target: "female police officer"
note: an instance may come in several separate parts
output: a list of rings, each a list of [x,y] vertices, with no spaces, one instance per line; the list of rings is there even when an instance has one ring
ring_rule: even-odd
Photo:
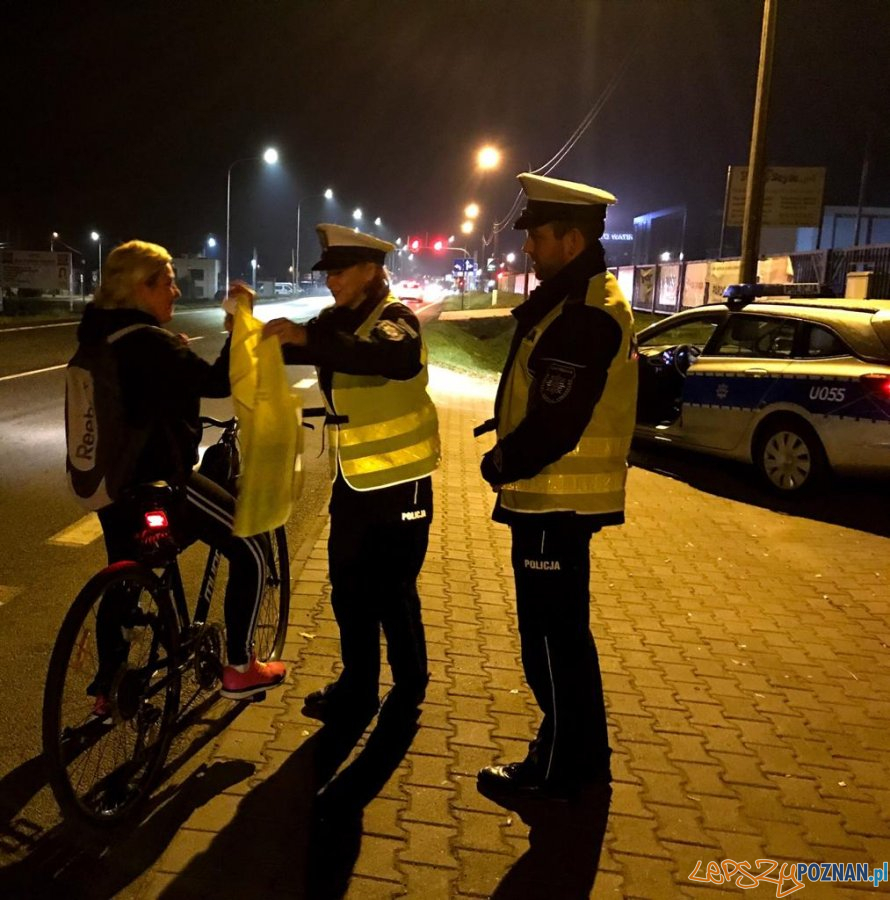
[[[437,415],[426,389],[428,375],[418,319],[391,295],[383,262],[392,244],[342,226],[324,224],[316,227],[324,251],[314,270],[324,271],[335,303],[304,327],[279,318],[267,323],[263,334],[280,338],[286,364],[315,364],[328,415],[326,428],[333,480],[328,550],[333,609],[340,631],[343,671],[337,681],[307,696],[303,713],[323,721],[369,717],[377,711],[380,662],[379,632],[382,625],[394,686],[382,709],[404,715],[415,714],[428,682],[426,647],[416,580],[425,558],[432,512],[431,474],[440,461]]]

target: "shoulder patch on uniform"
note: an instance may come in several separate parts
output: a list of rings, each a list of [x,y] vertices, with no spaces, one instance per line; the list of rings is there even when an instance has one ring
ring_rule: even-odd
[[[374,328],[374,331],[383,337],[388,340],[397,341],[403,340],[408,336],[402,324],[390,321],[380,320]]]
[[[542,380],[540,391],[545,402],[555,404],[564,400],[570,394],[576,373],[575,369],[571,366],[553,362],[548,368]]]

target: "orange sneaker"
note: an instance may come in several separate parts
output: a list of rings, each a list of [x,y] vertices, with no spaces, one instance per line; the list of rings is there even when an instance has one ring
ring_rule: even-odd
[[[231,665],[224,667],[220,692],[222,697],[234,700],[240,700],[282,684],[286,674],[286,666],[280,662],[262,663],[252,656],[247,671],[241,672]]]

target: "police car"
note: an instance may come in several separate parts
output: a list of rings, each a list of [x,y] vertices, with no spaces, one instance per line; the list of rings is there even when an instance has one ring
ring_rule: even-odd
[[[890,475],[890,300],[827,299],[799,296],[807,290],[803,285],[733,285],[725,291],[726,302],[680,312],[639,332],[640,376],[636,436],[642,440],[664,442],[755,464],[769,487],[785,495],[802,494],[829,472]],[[778,296],[796,288],[796,296]]]

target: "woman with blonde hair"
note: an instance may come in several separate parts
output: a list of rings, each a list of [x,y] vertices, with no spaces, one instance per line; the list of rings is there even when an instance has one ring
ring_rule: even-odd
[[[169,252],[157,244],[133,240],[116,247],[104,262],[101,284],[92,303],[87,305],[77,336],[81,344],[106,341],[114,351],[127,426],[139,434],[141,441],[127,486],[164,481],[180,488],[183,500],[177,523],[187,542],[199,540],[217,547],[229,560],[229,577],[225,598],[228,665],[224,668],[221,695],[239,700],[280,684],[286,672],[281,662],[262,663],[252,654],[252,634],[265,580],[265,537],[240,538],[233,536],[234,499],[226,490],[194,470],[201,436],[200,407],[201,397],[224,397],[230,394],[228,338],[215,362],[209,363],[190,350],[186,339],[161,327],[171,320],[179,293]],[[88,692],[95,697],[96,715],[109,713],[111,682],[129,652],[126,640],[112,622],[98,634],[100,669]],[[113,503],[99,510],[109,562],[132,558],[134,530],[126,505]]]

